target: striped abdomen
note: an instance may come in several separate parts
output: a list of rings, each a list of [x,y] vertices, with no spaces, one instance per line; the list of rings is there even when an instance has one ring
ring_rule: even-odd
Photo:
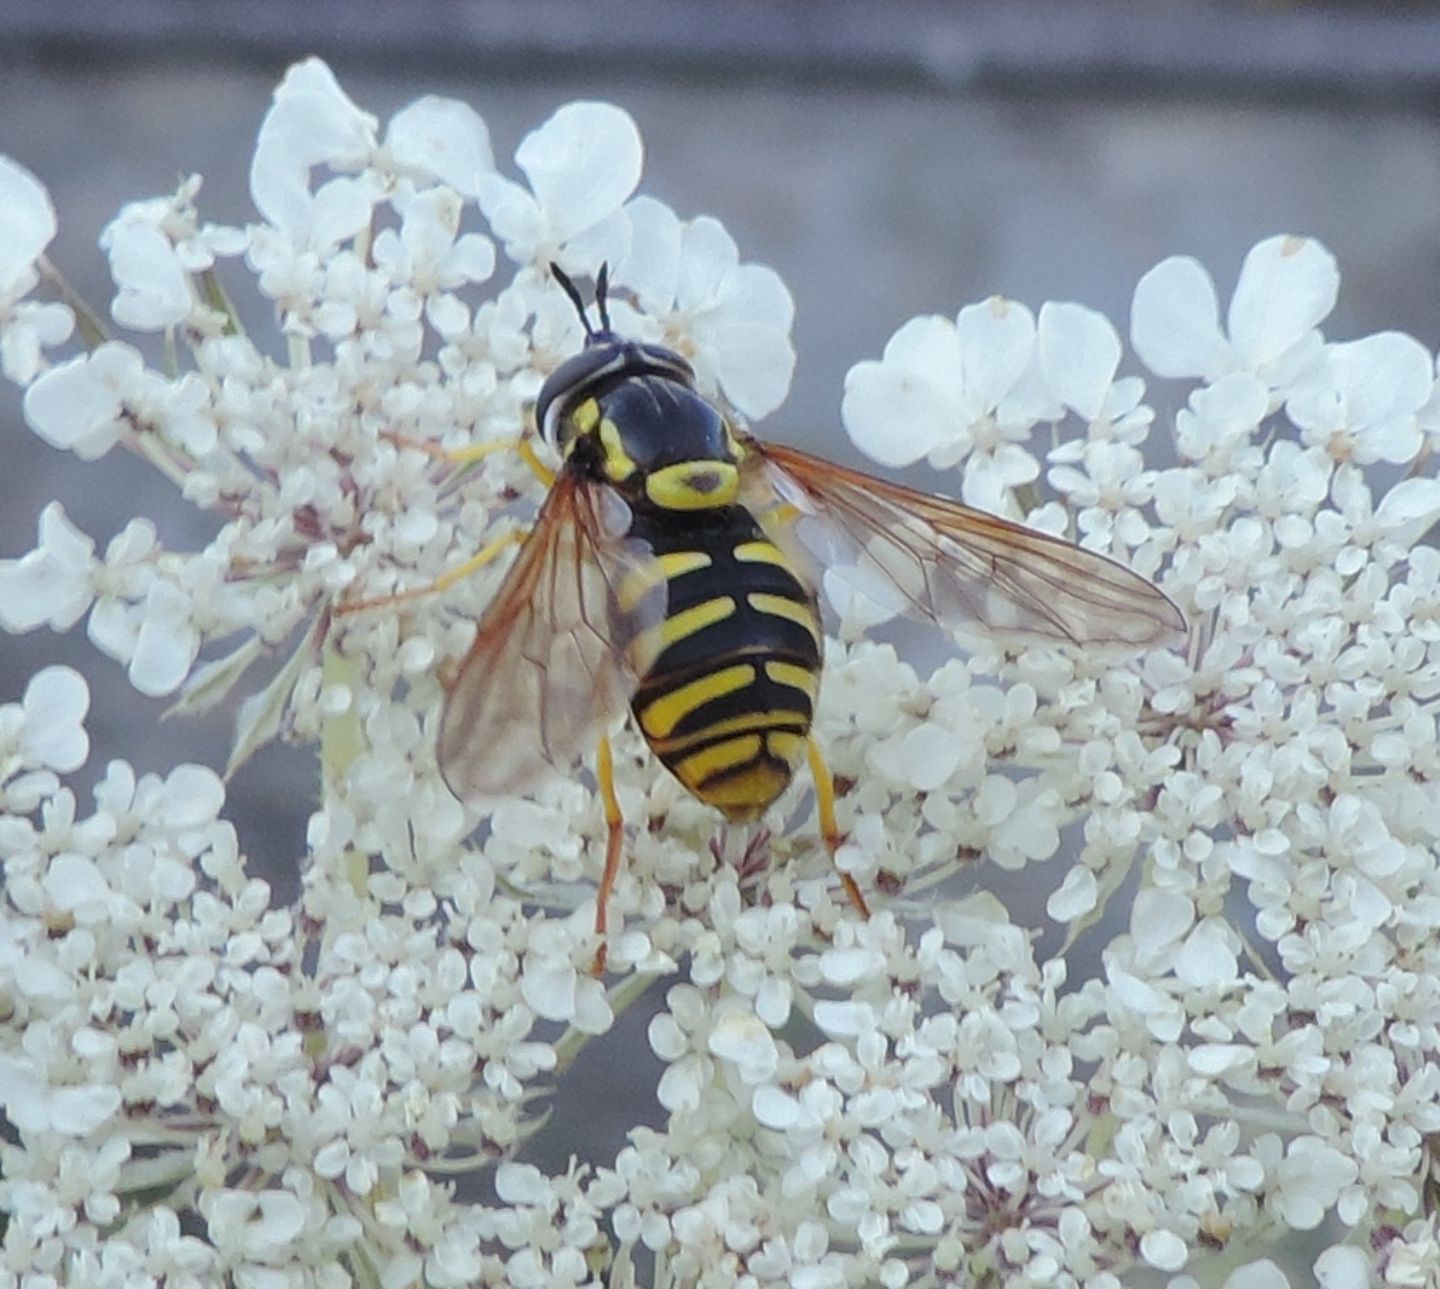
[[[648,524],[638,516],[634,533],[651,541],[669,586],[665,620],[641,633],[631,649],[643,676],[631,706],[649,746],[690,792],[737,822],[757,818],[786,788],[805,753],[820,671],[821,635],[815,602],[780,551],[764,537],[754,518],[741,507],[725,507],[680,521],[662,511]]]

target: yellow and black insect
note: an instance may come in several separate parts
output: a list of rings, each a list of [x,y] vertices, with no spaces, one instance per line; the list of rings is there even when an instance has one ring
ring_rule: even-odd
[[[599,780],[610,830],[596,919],[603,961],[607,901],[618,871],[622,833],[606,731],[628,704],[648,745],[688,790],[733,822],[755,820],[774,802],[809,756],[826,843],[838,846],[831,780],[810,732],[823,658],[817,583],[826,566],[849,565],[871,584],[893,588],[901,610],[923,620],[1072,645],[1151,646],[1184,629],[1182,614],[1155,585],[1106,557],[963,505],[869,477],[783,446],[761,443],[696,390],[692,366],[675,350],[622,338],[609,327],[606,269],[596,277],[597,330],[572,280],[551,266],[586,326],[585,348],[548,376],[536,405],[536,421],[562,461],[554,476],[526,452],[551,485],[533,528],[484,616],[448,695],[439,736],[439,763],[448,785],[464,801],[524,792],[547,767],[566,772],[597,743]],[[842,875],[849,898],[863,914],[866,904],[854,882]]]

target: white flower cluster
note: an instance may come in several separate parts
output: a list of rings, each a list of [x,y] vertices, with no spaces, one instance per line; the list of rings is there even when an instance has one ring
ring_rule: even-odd
[[[616,330],[681,348],[711,396],[758,417],[784,398],[792,363],[789,293],[709,219],[686,221],[637,189],[642,146],[628,115],[597,102],[564,106],[514,153],[523,184],[498,172],[484,123],[466,104],[424,97],[379,128],[313,59],[289,71],[261,128],[250,179],[260,224],[224,229],[200,220],[197,181],[124,209],[102,236],[116,285],[112,322],[164,336],[168,367],[44,294],[56,216],[35,177],[0,159],[0,358],[38,435],[88,461],[119,445],[145,455],[221,525],[202,551],[170,551],[136,518],[100,554],[55,504],[41,512],[37,549],[0,564],[0,626],[87,630],[139,688],[194,711],[224,698],[265,651],[290,650],[272,681],[243,703],[232,764],[278,734],[315,745],[325,768],[299,909],[277,912],[237,851],[214,772],[186,766],[159,780],[112,763],[85,818],[62,778],[86,759],[84,682],[52,667],[0,714],[0,1214],[0,1287],[187,1285],[1070,1285],[1107,1289],[1145,1267],[1182,1286],[1281,1289],[1286,1273],[1255,1254],[1331,1220],[1355,1230],[1312,1266],[1325,1286],[1435,1284],[1440,1237],[1431,1194],[1440,1100],[1440,555],[1423,540],[1440,513],[1440,394],[1430,353],[1406,335],[1328,343],[1319,329],[1339,290],[1333,259],[1313,241],[1276,237],[1249,254],[1222,328],[1216,289],[1195,261],[1166,260],[1136,288],[1130,348],[1152,375],[1191,386],[1157,466],[1142,453],[1157,418],[1110,322],[1079,305],[989,302],[901,327],[880,361],[855,367],[845,389],[846,428],[879,461],[957,468],[963,497],[1110,554],[1158,581],[1191,621],[1184,648],[1119,658],[982,642],[926,677],[853,629],[882,615],[854,597],[828,664],[816,728],[842,783],[840,865],[867,890],[875,915],[862,922],[843,900],[800,784],[761,830],[733,838],[627,734],[616,745],[626,864],[612,900],[609,986],[588,973],[605,818],[583,778],[498,805],[482,832],[438,780],[433,749],[439,670],[462,653],[499,573],[488,569],[447,592],[341,615],[343,604],[421,587],[515,523],[536,490],[512,452],[459,471],[436,450],[514,438],[545,375],[580,345],[579,320],[543,270],[612,268]],[[666,1004],[649,1025],[663,1127],[634,1127],[618,1157],[548,1176],[520,1155],[572,1062],[660,977]],[[229,298],[245,266],[280,324],[278,347],[251,340]],[[995,866],[1034,873],[1049,922],[974,889]],[[447,1178],[479,1170],[490,1199],[458,1200]],[[77,321],[85,350],[61,355]]]

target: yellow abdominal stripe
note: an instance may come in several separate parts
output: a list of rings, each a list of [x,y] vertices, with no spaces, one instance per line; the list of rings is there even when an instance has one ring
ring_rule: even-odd
[[[814,613],[807,604],[783,596],[755,591],[747,596],[747,603],[757,611],[780,617],[795,623],[806,629],[815,641],[818,649],[821,642]]]
[[[806,746],[805,736],[793,731],[771,730],[766,734],[750,733],[716,742],[672,764],[673,771],[683,784],[703,800],[723,810],[747,813],[760,811],[784,789]],[[795,713],[765,713],[766,717],[784,716],[793,721]],[[762,759],[762,747],[771,759]]]
[[[669,735],[687,714],[705,704],[745,688],[754,682],[757,675],[755,667],[749,664],[735,664],[721,669],[678,687],[651,702],[640,715],[641,726],[650,739],[662,739]]]
[[[778,730],[770,733],[766,738],[767,747],[772,755],[793,766],[797,763],[806,750],[806,737],[795,732]]]
[[[781,709],[739,715],[715,722],[702,729],[668,739],[656,741],[653,745],[657,755],[671,761],[691,747],[729,735],[771,730],[770,741],[778,737],[792,736],[793,727],[802,722],[802,715],[796,710]]]
[[[759,734],[750,734],[716,743],[683,759],[674,766],[674,773],[692,790],[714,776],[743,765],[755,759],[760,754],[761,740]]]
[[[818,678],[815,672],[795,664],[777,661],[767,661],[765,665],[766,676],[774,682],[801,690],[813,703],[818,687]]]
[[[746,663],[728,666],[678,687],[649,703],[640,715],[641,726],[649,739],[659,740],[665,739],[689,713],[708,703],[748,687],[757,679],[754,665]],[[764,665],[767,677],[774,682],[800,690],[813,702],[818,687],[815,673],[800,665],[768,660]]]
[[[757,540],[738,544],[734,548],[734,556],[738,561],[753,563],[767,563],[788,569],[788,564],[779,548],[769,541]]]
[[[678,612],[638,634],[631,647],[635,664],[640,671],[647,671],[667,648],[733,615],[736,610],[736,602],[731,596],[720,596]]]
[[[714,785],[692,789],[702,800],[726,813],[732,820],[755,819],[774,801],[790,782],[790,772],[771,761],[756,759],[749,767],[731,774]]]
[[[616,591],[617,602],[624,612],[633,612],[652,590],[681,575],[709,567],[713,561],[709,554],[699,551],[679,551],[656,556],[654,562],[625,574]]]

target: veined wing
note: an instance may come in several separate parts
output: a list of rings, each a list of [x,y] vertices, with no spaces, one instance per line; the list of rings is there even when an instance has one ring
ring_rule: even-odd
[[[439,731],[438,756],[443,777],[458,798],[469,803],[525,791],[549,769],[565,772],[590,749],[632,697],[638,681],[626,652],[636,633],[664,616],[664,579],[647,543],[625,536],[630,511],[612,490],[561,470],[519,554],[477,627],[477,636],[446,698]]]
[[[1163,645],[1186,629],[1183,614],[1153,583],[1106,556],[979,510],[842,467],[794,449],[746,438],[745,500],[776,541],[799,547],[821,570],[833,568],[881,603],[909,616],[949,626],[976,625],[994,635],[1076,645],[1147,647]]]

